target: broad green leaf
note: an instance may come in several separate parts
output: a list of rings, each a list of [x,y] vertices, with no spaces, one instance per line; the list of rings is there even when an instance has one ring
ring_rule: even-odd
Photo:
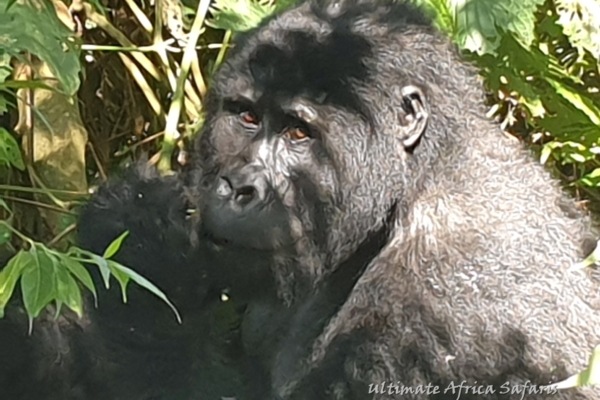
[[[32,262],[28,263],[22,274],[21,281],[21,288],[24,305],[29,317],[30,323],[30,333],[32,328],[32,320],[39,316],[40,312],[56,297],[54,259],[42,248],[33,245],[30,251]]]
[[[56,289],[57,317],[60,310],[61,305],[64,304],[72,310],[81,318],[83,314],[83,304],[81,292],[74,278],[69,274],[68,270],[60,265],[56,269],[56,280],[57,290]]]
[[[124,239],[128,236],[129,232],[130,231],[126,231],[123,233],[109,244],[105,251],[103,255],[103,257],[107,259],[113,257],[117,252],[120,248]]]
[[[6,12],[0,13],[0,51],[16,57],[23,51],[30,52],[46,62],[61,84],[64,90],[70,95],[74,95],[79,86],[79,74],[81,67],[79,60],[79,52],[73,44],[74,35],[59,19],[51,2],[47,1],[27,0],[17,0]],[[6,9],[9,4],[10,0],[0,0],[0,9]]]
[[[0,164],[4,164],[8,166],[12,165],[22,171],[26,168],[22,158],[19,145],[12,135],[5,129],[0,127]]]
[[[0,272],[0,318],[4,317],[4,310],[14,291],[14,289],[24,269],[29,265],[33,263],[32,255],[24,250],[20,250],[14,257],[10,259],[6,266]]]
[[[600,111],[592,101],[568,86],[556,80],[546,77],[546,80],[556,91],[561,96],[575,107],[580,110],[596,125],[600,125]]]
[[[176,316],[178,322],[181,323],[181,318],[178,311],[162,291],[149,281],[145,278],[138,274],[134,271],[114,261],[110,261],[112,270],[119,270],[119,272],[125,274],[132,280],[136,283],[149,291],[158,297],[162,300],[172,309]]]
[[[97,294],[95,286],[90,274],[84,266],[79,262],[70,258],[68,255],[61,255],[60,260],[69,272],[73,275],[92,293],[94,297],[95,305],[97,305]]]

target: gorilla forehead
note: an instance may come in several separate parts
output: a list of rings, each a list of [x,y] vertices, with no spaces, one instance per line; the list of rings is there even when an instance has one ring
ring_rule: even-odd
[[[283,44],[271,43],[257,43],[248,57],[232,57],[230,65],[221,76],[220,96],[231,98],[243,97],[254,102],[266,98],[274,101],[284,98],[288,99],[301,95],[328,104],[346,109],[353,113],[363,113],[364,109],[349,80],[367,81],[370,73],[361,61],[370,55],[370,44],[363,38],[348,32],[332,32],[320,41],[316,36],[306,32],[288,31],[281,34],[284,38]],[[239,74],[237,78],[231,78],[228,73]]]
[[[237,38],[236,47],[230,53],[229,58],[216,78],[214,86],[219,97],[232,98],[241,97],[254,102],[267,98],[275,102],[283,98],[292,98],[299,95],[369,118],[367,109],[356,92],[355,87],[363,87],[370,82],[371,71],[363,62],[373,58],[372,45],[363,31],[372,25],[391,31],[406,29],[408,20],[414,26],[428,23],[412,6],[401,3],[394,4],[365,2],[357,6],[355,1],[324,1],[307,3],[276,18],[257,30]]]

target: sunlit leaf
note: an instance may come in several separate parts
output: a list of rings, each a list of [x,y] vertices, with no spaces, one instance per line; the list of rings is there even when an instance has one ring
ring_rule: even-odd
[[[263,20],[271,15],[287,8],[298,2],[298,0],[260,1],[253,0],[215,0],[211,7],[211,13],[213,17],[207,21],[207,25],[217,28],[239,32],[247,31],[259,25]]]
[[[117,252],[120,248],[124,239],[128,236],[129,233],[130,232],[126,231],[123,233],[109,244],[106,249],[103,255],[103,257],[107,259],[113,257]]]
[[[455,40],[461,48],[466,49],[479,54],[494,53],[500,42],[502,34],[499,30],[499,26],[505,31],[514,35],[527,46],[532,43],[534,37],[535,17],[534,13],[539,5],[543,4],[544,0],[507,0],[503,1],[491,0],[442,0],[448,1],[453,12],[456,26]]]
[[[560,95],[566,100],[570,102],[573,106],[582,111],[595,125],[600,125],[600,111],[591,100],[580,93],[558,81],[547,77],[546,80],[556,91]]]
[[[559,15],[558,24],[562,26],[564,34],[569,37],[571,44],[579,48],[582,48],[590,52],[596,59],[600,59],[600,3],[596,0],[555,0],[556,4],[556,10]]]
[[[71,95],[75,93],[79,86],[79,75],[80,69],[79,52],[72,43],[74,35],[59,19],[51,2],[30,0],[18,0],[5,12],[0,12],[0,51],[13,56],[19,55],[23,51],[28,51],[46,62],[59,81],[66,92]],[[0,0],[0,9],[6,9],[9,4],[9,0]]]

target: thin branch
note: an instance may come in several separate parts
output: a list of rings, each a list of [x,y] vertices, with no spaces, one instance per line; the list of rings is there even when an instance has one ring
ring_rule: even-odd
[[[211,0],[200,0],[193,24],[190,32],[190,36],[186,46],[181,64],[180,73],[177,80],[177,86],[169,109],[165,131],[165,136],[160,154],[160,160],[158,166],[159,170],[164,173],[170,171],[171,167],[171,157],[180,133],[177,130],[177,125],[180,117],[182,101],[184,93],[184,89],[188,74],[193,60],[197,55],[195,49],[196,44],[202,31],[202,28]]]

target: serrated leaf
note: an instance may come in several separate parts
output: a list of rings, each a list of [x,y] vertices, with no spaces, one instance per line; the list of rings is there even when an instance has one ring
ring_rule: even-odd
[[[140,275],[134,271],[114,261],[110,261],[111,265],[111,269],[116,270],[128,276],[132,280],[139,285],[152,293],[158,297],[166,303],[174,312],[178,322],[181,323],[181,318],[179,313],[175,307],[170,301],[164,293],[153,284],[145,278]]]
[[[0,272],[0,318],[4,317],[4,311],[7,304],[13,293],[17,283],[23,271],[29,264],[33,262],[31,254],[21,249],[14,257],[9,260],[6,266]]]
[[[97,304],[97,294],[95,286],[90,274],[84,266],[79,262],[70,258],[68,255],[61,255],[61,261],[69,272],[74,276],[93,294],[95,307]]]
[[[11,134],[5,129],[0,127],[0,164],[4,164],[8,166],[12,165],[22,171],[25,169],[25,165],[23,161],[19,146],[17,142]]]
[[[23,302],[29,318],[31,332],[33,318],[38,317],[41,311],[56,297],[54,260],[43,248],[37,248],[34,245],[30,250],[32,262],[27,265],[22,274],[21,281],[21,287]]]
[[[74,95],[79,86],[79,74],[81,67],[79,60],[79,52],[72,43],[74,35],[59,19],[51,2],[28,0],[18,0],[5,12],[0,14],[0,50],[10,55],[15,56],[24,51],[30,52],[46,62],[66,92],[70,95]],[[11,0],[0,0],[0,9],[6,9]]]
[[[103,257],[106,259],[108,259],[115,255],[120,248],[124,239],[128,236],[129,232],[130,231],[126,231],[123,233],[109,244],[104,252]]]

